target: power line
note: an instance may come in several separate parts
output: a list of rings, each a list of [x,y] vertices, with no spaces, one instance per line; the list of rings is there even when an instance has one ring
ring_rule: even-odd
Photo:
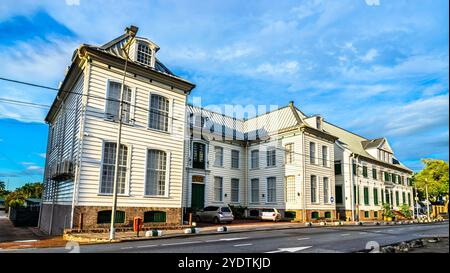
[[[71,91],[62,90],[55,88],[28,82],[11,79],[0,77],[0,80],[36,87],[71,94],[93,98],[120,103],[120,99],[108,98],[102,96],[98,96],[90,94],[84,94]],[[27,106],[39,108],[43,109],[47,109],[51,107],[50,105],[40,104],[30,102],[0,98],[0,102]],[[191,121],[176,119],[178,118],[168,116],[164,114],[158,113],[150,109],[126,102],[123,102],[130,107],[130,111],[127,112],[131,114],[131,107],[145,111],[157,115],[163,115],[167,118],[187,124],[191,125]],[[113,116],[116,114],[107,113],[88,109],[84,109],[85,112],[95,114],[105,115],[109,115]],[[63,110],[77,110],[79,109],[64,106]],[[294,152],[294,154],[312,158],[308,155]],[[347,163],[341,162],[341,164],[352,165],[353,167],[353,163]],[[285,152],[289,152],[289,151],[279,148],[275,148]],[[318,160],[323,160],[323,158],[317,157],[312,157]],[[329,162],[334,164],[335,161],[327,160]],[[204,128],[208,130],[210,128]]]

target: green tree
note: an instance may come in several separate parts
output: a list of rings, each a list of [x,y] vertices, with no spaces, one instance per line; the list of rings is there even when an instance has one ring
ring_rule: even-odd
[[[0,181],[0,197],[4,197],[9,194],[9,191],[6,190],[6,185],[4,181]]]
[[[42,196],[42,192],[43,186],[42,188],[42,183],[28,183],[24,185],[16,190],[16,191],[21,193],[28,198],[41,198]]]
[[[400,208],[400,212],[407,218],[411,218],[412,215],[410,207],[408,204],[402,204]]]
[[[425,185],[428,184],[428,192],[431,200],[436,200],[437,197],[444,196],[448,196],[449,192],[449,163],[442,160],[428,159],[422,159],[422,161],[426,166],[418,173],[413,176],[413,182],[419,191],[423,193],[425,192]]]
[[[17,207],[22,206],[25,202],[27,197],[24,194],[20,192],[15,191],[8,194],[5,199],[5,205],[8,207]]]

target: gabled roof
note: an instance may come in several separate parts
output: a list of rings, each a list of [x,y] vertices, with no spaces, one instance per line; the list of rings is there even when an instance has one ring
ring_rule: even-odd
[[[339,138],[338,141],[339,145],[348,149],[353,153],[378,162],[389,165],[393,167],[404,169],[406,171],[411,172],[413,171],[405,166],[397,159],[400,164],[392,164],[385,162],[381,161],[374,157],[365,150],[369,147],[377,147],[385,142],[387,140],[384,138],[379,138],[372,140],[366,138],[346,130],[328,122],[324,121],[323,124],[323,130]]]
[[[119,57],[125,59],[126,56],[123,50],[124,45],[129,41],[130,37],[125,34],[120,36],[101,46],[86,45],[91,48]],[[158,58],[156,58],[154,70],[158,71],[162,73],[170,75],[175,76]],[[147,39],[142,37],[136,37],[136,40],[143,41],[152,45],[158,52],[159,46]],[[132,62],[143,66],[145,66],[137,62]],[[147,66],[146,66],[146,68],[153,69]]]
[[[376,138],[378,139],[374,139],[365,141],[362,142],[364,148],[367,149],[373,148],[377,148],[386,140],[383,138]]]

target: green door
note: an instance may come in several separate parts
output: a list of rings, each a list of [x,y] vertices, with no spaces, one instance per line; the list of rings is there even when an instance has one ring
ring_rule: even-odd
[[[204,199],[205,185],[203,184],[192,183],[192,194],[191,205],[192,209],[203,209],[204,207]]]

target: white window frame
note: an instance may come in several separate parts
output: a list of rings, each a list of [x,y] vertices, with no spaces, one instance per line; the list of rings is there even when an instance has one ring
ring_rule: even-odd
[[[323,198],[324,204],[329,204],[331,203],[330,200],[331,193],[330,178],[328,177],[324,177],[322,178],[323,192]],[[327,184],[327,188],[326,189],[325,184]],[[327,181],[327,183],[324,182]],[[324,197],[326,196],[327,198]]]
[[[232,149],[230,155],[231,158],[230,159],[231,169],[240,169],[240,151],[235,149]],[[237,160],[238,166],[236,167],[233,166],[233,152],[237,152]]]
[[[129,196],[130,194],[130,181],[131,167],[132,153],[133,145],[123,142],[120,143],[128,148],[127,157],[127,168],[125,182],[125,190],[123,194],[117,192],[118,196]],[[111,196],[114,194],[112,193],[103,193],[101,192],[101,188],[104,160],[104,147],[107,142],[117,143],[116,140],[102,140],[101,150],[100,157],[101,157],[100,164],[100,169],[99,178],[98,189],[97,191],[99,196]],[[112,182],[115,183],[115,181]]]
[[[223,202],[224,200],[224,186],[223,182],[224,178],[221,176],[214,176],[213,179],[213,201],[216,202]],[[221,188],[221,193],[220,200],[216,200],[216,178],[220,178],[221,180],[221,185],[220,190]]]
[[[214,166],[217,167],[223,167],[224,165],[224,148],[220,146],[214,146]],[[218,159],[217,154],[218,149],[222,150],[221,151],[220,164],[217,164]]]
[[[259,156],[259,149],[253,149],[252,151],[251,149],[250,156],[251,154],[250,159],[250,163],[251,169],[259,169],[259,160],[260,162],[259,158],[260,154]],[[254,153],[258,154],[257,155],[256,158],[253,157]],[[253,162],[254,164],[254,158],[256,162],[255,166],[254,166]]]
[[[146,66],[153,67],[155,62],[154,63],[155,54],[154,50],[152,48],[148,43],[141,41],[137,41],[135,44],[134,60],[138,63]],[[148,64],[143,63],[138,60],[139,50],[139,46],[140,44],[144,45],[148,47],[151,53],[151,54],[149,57],[150,63]],[[143,54],[147,54],[147,55],[149,54],[145,53]]]
[[[173,119],[174,99],[170,97],[169,97],[161,92],[156,91],[152,89],[149,93],[148,98],[148,103],[147,124],[147,129],[152,131],[164,133],[168,134],[172,134],[173,130]],[[151,101],[152,95],[157,95],[166,98],[169,102],[168,120],[168,124],[167,131],[156,129],[150,127],[150,119]],[[185,126],[185,124],[182,125]]]
[[[122,121],[123,124],[127,124],[131,125],[134,123],[135,117],[135,112],[136,96],[137,88],[127,83],[124,85],[131,89],[130,107],[129,120],[128,122]],[[122,85],[122,81],[115,79],[107,79],[106,84],[106,94],[104,108],[104,119],[108,121],[114,122],[118,122],[118,120],[115,120],[107,117],[107,111],[109,99],[110,89],[110,84],[112,83],[116,83]],[[119,107],[118,111],[120,112],[120,90],[119,93],[119,97],[118,99]]]
[[[266,166],[267,168],[276,167],[277,160],[276,149],[275,147],[268,147],[266,151]],[[272,163],[274,164],[269,164]]]
[[[295,203],[297,198],[296,191],[296,178],[294,175],[290,175],[285,177],[286,188],[285,193],[285,198],[286,202]],[[293,179],[293,181],[289,181],[289,179]],[[291,184],[293,185],[290,185]]]
[[[317,144],[314,142],[310,141],[309,144],[309,160],[311,165],[316,165],[317,163]],[[311,149],[311,146],[314,146],[313,149]],[[313,152],[314,154],[311,153]]]
[[[170,166],[172,153],[171,151],[166,149],[162,149],[158,147],[151,146],[147,146],[145,150],[144,157],[145,155],[145,165],[144,182],[143,195],[144,197],[155,198],[163,198],[161,197],[168,198],[170,195],[170,184],[171,164]],[[165,185],[165,194],[163,195],[147,195],[146,193],[147,177],[148,155],[148,150],[153,150],[162,151],[166,153],[166,164]]]
[[[258,178],[252,178],[250,181],[250,200],[252,204],[256,204],[260,203],[260,179]],[[253,182],[256,181],[258,186],[257,188],[257,192],[256,197],[257,197],[257,201],[254,200],[253,191]]]
[[[240,197],[240,179],[236,178],[231,178],[230,181],[230,202],[233,203],[239,203],[241,198]],[[237,200],[233,200],[233,182],[237,181],[238,186],[237,189]]]
[[[316,175],[310,175],[310,195],[311,193],[310,200],[311,204],[318,204],[320,203],[319,198],[319,177]],[[313,182],[312,177],[316,177],[315,178],[314,182],[315,188],[313,192],[313,186],[312,188]],[[314,193],[315,200],[313,202],[313,197],[312,199],[313,194]]]
[[[266,178],[266,203],[275,204],[277,203],[277,190],[276,192],[277,186],[277,177],[273,176]],[[269,179],[274,179],[274,187],[272,188],[270,188],[274,190],[274,201],[269,201]]]
[[[324,145],[322,145],[322,165],[325,167],[330,167],[330,153],[329,149],[330,150],[328,146]],[[324,147],[326,151],[326,153],[324,153],[324,152]],[[323,157],[325,156],[326,158]]]
[[[287,143],[284,145],[285,155],[285,164],[293,164],[295,159],[295,146],[294,142],[289,142],[291,143]],[[290,147],[290,150],[287,149],[287,147]]]

